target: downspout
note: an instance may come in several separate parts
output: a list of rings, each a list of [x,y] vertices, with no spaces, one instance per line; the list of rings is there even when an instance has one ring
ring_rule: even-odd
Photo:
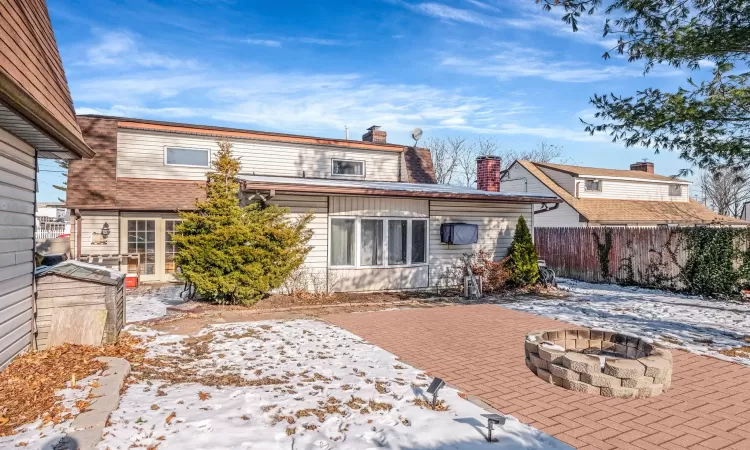
[[[81,214],[79,209],[75,209],[74,212],[76,218],[76,222],[75,257],[74,259],[79,260],[81,259],[81,252],[82,240],[81,236],[82,230]]]

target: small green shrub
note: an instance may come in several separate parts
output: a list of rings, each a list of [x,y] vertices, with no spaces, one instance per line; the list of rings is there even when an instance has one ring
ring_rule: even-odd
[[[538,258],[533,242],[531,234],[524,218],[519,217],[515,231],[513,240],[509,249],[507,261],[507,267],[510,272],[510,281],[517,286],[525,286],[536,283],[539,279]]]

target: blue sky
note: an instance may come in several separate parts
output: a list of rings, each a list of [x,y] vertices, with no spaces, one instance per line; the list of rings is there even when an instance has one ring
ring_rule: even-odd
[[[390,142],[410,144],[409,130],[420,126],[428,136],[495,137],[504,148],[528,149],[543,141],[562,146],[569,163],[624,169],[631,163],[646,158],[655,162],[657,172],[670,175],[688,166],[673,153],[654,155],[652,150],[639,148],[626,149],[604,135],[588,136],[578,118],[590,119],[593,111],[587,101],[593,93],[629,94],[649,86],[672,90],[685,82],[689,72],[661,66],[644,78],[641,67],[617,57],[604,62],[600,55],[614,43],[601,37],[602,16],[585,17],[577,34],[554,13],[543,12],[532,0],[419,0],[282,2],[229,0],[96,0],[48,0],[49,10],[77,111],[343,138],[346,125],[355,139],[371,124],[383,125]],[[42,172],[39,201],[55,201],[60,193],[50,186],[62,180],[58,173]],[[44,162],[41,168],[55,170],[54,162]]]

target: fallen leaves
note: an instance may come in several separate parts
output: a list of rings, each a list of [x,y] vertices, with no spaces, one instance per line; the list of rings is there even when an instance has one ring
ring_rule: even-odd
[[[165,420],[166,424],[170,425],[172,420],[176,417],[176,413],[174,411],[169,414],[169,415]]]
[[[208,393],[201,391],[199,391],[199,397],[201,401],[205,401],[211,398],[211,395]]]
[[[41,418],[45,422],[59,423],[70,417],[70,413],[62,407],[56,394],[70,384],[80,389],[85,388],[75,380],[81,380],[106,368],[106,364],[95,360],[98,356],[108,356],[123,357],[131,362],[141,360],[146,350],[136,347],[140,340],[121,332],[120,343],[98,347],[67,344],[41,351],[31,352],[15,358],[8,367],[0,373],[0,409],[5,420],[0,420],[0,436],[12,435],[18,427]]]

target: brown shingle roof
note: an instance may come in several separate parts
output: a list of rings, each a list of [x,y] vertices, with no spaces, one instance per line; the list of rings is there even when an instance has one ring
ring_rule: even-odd
[[[404,153],[405,162],[407,173],[407,182],[411,183],[432,184],[437,183],[430,151],[425,148],[408,147]]]
[[[90,156],[94,154],[85,144],[76,121],[73,104],[52,28],[45,0],[26,0],[22,1],[0,0],[0,101],[28,120],[66,149],[79,156]]]
[[[190,210],[194,209],[196,199],[205,199],[205,188],[206,182],[171,180],[132,179],[118,178],[117,183],[116,209],[123,210],[164,211]]]
[[[633,178],[656,181],[676,182],[685,182],[684,180],[680,180],[672,177],[650,173],[642,171],[613,169],[595,168],[560,164],[546,163],[533,163],[537,166],[556,170],[567,173],[574,176],[583,176],[583,175],[616,177]]]
[[[692,199],[686,202],[604,199],[582,198],[576,198],[550,178],[536,166],[549,166],[549,164],[534,163],[523,160],[515,161],[522,166],[554,193],[576,210],[589,222],[617,224],[630,223],[655,224],[709,224],[748,225],[748,223],[740,219],[719,215]]]

